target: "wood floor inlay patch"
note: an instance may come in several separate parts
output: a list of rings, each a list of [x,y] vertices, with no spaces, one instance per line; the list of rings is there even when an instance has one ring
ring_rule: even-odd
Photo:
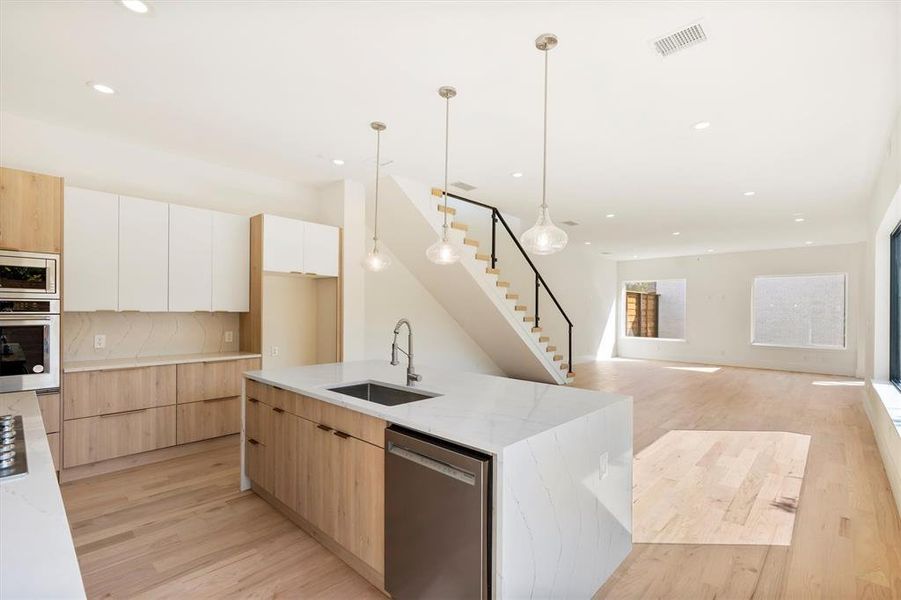
[[[691,431],[676,430],[668,432],[637,455],[634,464],[633,501],[633,543],[665,544],[790,545],[810,443],[810,436],[796,433],[767,431]]]

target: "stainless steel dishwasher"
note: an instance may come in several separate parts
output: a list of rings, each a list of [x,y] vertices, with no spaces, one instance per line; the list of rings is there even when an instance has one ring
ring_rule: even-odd
[[[385,587],[394,600],[421,599],[487,599],[491,595],[489,582],[491,463],[490,457],[423,434],[392,425],[386,432],[386,460]]]

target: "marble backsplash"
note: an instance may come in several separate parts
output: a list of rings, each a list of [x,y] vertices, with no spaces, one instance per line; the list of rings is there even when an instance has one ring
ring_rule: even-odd
[[[239,347],[238,340],[239,315],[235,313],[155,313],[133,312],[66,312],[63,317],[63,361],[77,361],[237,351]],[[94,337],[101,334],[106,336],[105,348],[95,350]],[[232,341],[225,342],[226,332],[232,332]]]

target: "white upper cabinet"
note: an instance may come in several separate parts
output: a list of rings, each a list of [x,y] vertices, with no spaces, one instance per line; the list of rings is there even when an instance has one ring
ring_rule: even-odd
[[[168,226],[169,206],[165,203],[137,198],[119,196],[119,252],[118,285],[119,295],[118,310],[125,311],[164,312],[168,310]]]
[[[249,312],[250,242],[249,236],[250,226],[248,217],[217,212],[212,212],[212,311]]]
[[[263,271],[269,271],[291,273],[302,273],[304,268],[304,221],[270,215],[264,215],[263,230]]]
[[[118,236],[119,202],[117,195],[108,193],[69,187],[65,187],[64,214],[64,311],[114,311],[118,309]]]
[[[339,231],[336,227],[314,223],[304,222],[303,251],[303,272],[307,274],[330,277],[337,277],[339,273]]]
[[[177,205],[169,205],[169,224],[168,233],[169,255],[168,294],[168,310],[174,312],[210,311],[212,292],[212,211]]]

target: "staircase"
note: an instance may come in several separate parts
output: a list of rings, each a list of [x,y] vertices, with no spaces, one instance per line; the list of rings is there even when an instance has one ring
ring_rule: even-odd
[[[561,384],[571,382],[573,374],[570,370],[572,324],[524,252],[519,256],[504,256],[504,262],[519,260],[534,272],[535,288],[528,298],[518,294],[497,267],[494,239],[478,240],[470,237],[470,226],[457,220],[457,210],[450,204],[464,202],[484,209],[484,220],[493,219],[488,237],[510,236],[518,249],[518,243],[500,213],[493,207],[450,194],[447,210],[450,240],[460,248],[461,260],[453,265],[439,266],[427,260],[425,250],[440,237],[444,215],[444,208],[440,190],[431,190],[422,184],[396,177],[387,177],[382,182],[380,204],[380,237],[398,259],[410,270],[469,335],[508,376],[528,380]],[[542,311],[558,311],[568,325],[569,339],[562,340],[563,346],[555,345],[541,326],[541,318],[535,309],[540,288],[551,301],[550,305],[542,300]]]

